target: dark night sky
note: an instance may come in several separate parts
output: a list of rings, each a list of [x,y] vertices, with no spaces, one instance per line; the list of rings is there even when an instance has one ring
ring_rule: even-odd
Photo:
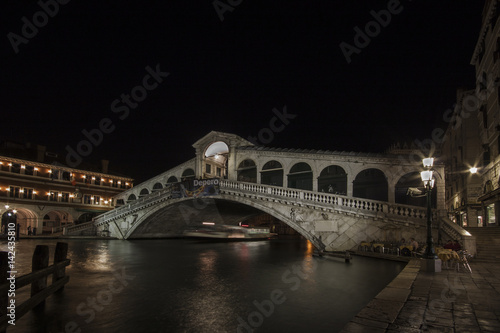
[[[339,45],[342,41],[354,45],[354,27],[364,28],[373,18],[369,12],[387,9],[388,1],[279,0],[275,1],[243,1],[220,20],[211,1],[83,1],[73,0],[59,7],[59,11],[15,52],[8,37],[10,32],[22,36],[23,16],[33,23],[33,17],[41,8],[36,1],[3,0],[0,5],[0,23],[3,35],[0,50],[0,80],[1,139],[33,142],[46,145],[53,151],[64,152],[66,145],[75,148],[84,137],[82,131],[97,128],[102,119],[109,118],[114,128],[85,160],[109,159],[111,168],[142,181],[195,156],[191,144],[212,130],[234,133],[246,138],[269,126],[274,107],[280,110],[286,105],[288,113],[298,115],[266,145],[277,147],[380,152],[400,138],[429,138],[432,129],[442,125],[439,121],[446,109],[452,107],[458,87],[474,88],[474,68],[469,64],[479,33],[483,3],[477,0],[401,1],[402,12],[392,15],[391,20],[348,65]],[[142,83],[148,65],[154,69],[158,63],[162,72],[171,74],[126,116],[112,111],[111,103]]]

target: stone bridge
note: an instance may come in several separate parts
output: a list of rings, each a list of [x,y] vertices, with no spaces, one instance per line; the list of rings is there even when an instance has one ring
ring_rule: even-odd
[[[355,250],[361,241],[409,239],[413,237],[422,242],[426,239],[425,199],[407,196],[408,187],[420,187],[421,156],[414,154],[370,154],[332,151],[266,148],[256,146],[236,135],[218,132],[211,132],[193,144],[196,154],[194,158],[122,193],[115,198],[119,207],[96,218],[92,225],[100,233],[123,239],[177,237],[186,227],[206,221],[236,225],[252,216],[267,213],[293,228],[319,248],[323,247],[327,250]],[[444,166],[438,163],[434,166],[435,186],[433,192],[434,238],[437,242],[439,231],[443,237],[460,239],[474,253],[473,239],[466,231],[451,222],[445,217],[444,198]],[[193,198],[175,198],[172,194],[173,185],[180,180],[220,178],[220,191],[217,195]]]

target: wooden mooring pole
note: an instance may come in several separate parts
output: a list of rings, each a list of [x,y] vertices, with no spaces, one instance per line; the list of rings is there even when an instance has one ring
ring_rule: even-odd
[[[49,250],[48,246],[44,245],[37,245],[34,252],[32,259],[32,271],[33,273],[48,267],[49,257]],[[31,297],[37,294],[47,287],[47,275],[45,275],[32,282],[31,287]],[[42,300],[40,303],[35,306],[36,309],[43,308],[46,300]]]
[[[53,265],[48,266],[49,258],[49,246],[41,245],[36,246],[32,259],[32,272],[28,274],[21,276],[16,275],[13,284],[9,279],[9,271],[14,270],[9,265],[8,252],[0,252],[0,277],[4,283],[0,282],[0,333],[5,332],[10,323],[7,311],[7,307],[14,299],[15,307],[15,320],[17,320],[32,309],[43,309],[45,303],[45,299],[55,292],[63,289],[65,284],[69,281],[69,276],[66,275],[65,268],[70,264],[70,260],[66,258],[68,250],[68,244],[58,242],[56,246]],[[21,304],[16,303],[15,296],[9,296],[14,288],[16,293],[19,288],[31,285],[31,297]],[[52,285],[47,286],[47,277],[53,274]]]

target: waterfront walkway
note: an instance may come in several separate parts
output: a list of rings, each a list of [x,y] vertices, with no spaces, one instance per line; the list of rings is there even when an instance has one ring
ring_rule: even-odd
[[[437,332],[444,333],[455,332],[500,332],[500,263],[481,263],[471,261],[472,273],[467,273],[462,266],[459,272],[453,269],[444,269],[438,273],[420,272],[420,259],[412,259],[399,275],[345,326],[341,333],[368,332]]]

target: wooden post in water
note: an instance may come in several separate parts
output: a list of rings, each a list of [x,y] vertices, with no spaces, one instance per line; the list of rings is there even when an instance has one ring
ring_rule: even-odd
[[[32,259],[32,272],[35,272],[41,269],[48,267],[49,257],[49,250],[48,246],[44,245],[37,245],[34,252]],[[33,296],[47,287],[47,276],[45,276],[32,282],[31,287],[31,298]],[[34,308],[39,308],[44,306],[46,300],[44,300]]]
[[[9,271],[8,262],[8,252],[0,252],[0,278],[2,282],[0,284],[2,284],[6,282],[9,275],[7,272]],[[8,291],[5,292],[0,295],[0,317],[7,315],[8,297]],[[0,331],[0,333],[4,333],[7,331],[4,329]]]
[[[58,242],[57,241],[54,257],[54,265],[67,259],[68,245],[68,243]],[[52,284],[53,284],[57,281],[64,278],[66,274],[65,273],[65,266],[62,267],[54,271]],[[64,285],[58,290],[60,291],[64,289]]]

